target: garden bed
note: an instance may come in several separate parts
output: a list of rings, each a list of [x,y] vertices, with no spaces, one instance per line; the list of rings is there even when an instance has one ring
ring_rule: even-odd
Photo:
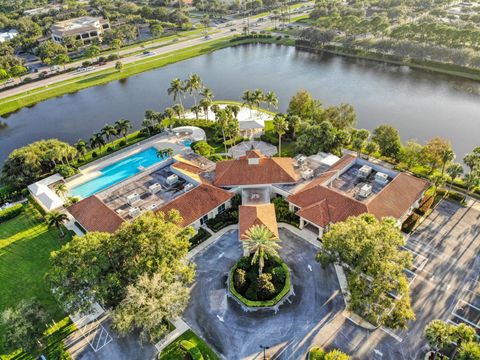
[[[251,265],[251,257],[242,257],[230,271],[228,283],[230,294],[248,308],[252,308],[256,309],[273,307],[278,304],[291,292],[291,281],[290,272],[287,265],[279,258],[266,259],[265,263],[265,267],[262,275],[258,275],[258,265]]]

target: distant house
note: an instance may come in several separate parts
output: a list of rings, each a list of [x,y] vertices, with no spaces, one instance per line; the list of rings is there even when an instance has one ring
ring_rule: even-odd
[[[66,37],[72,37],[83,42],[83,44],[89,44],[94,40],[98,39],[100,41],[102,40],[104,32],[110,30],[110,25],[108,20],[98,17],[84,16],[55,23],[51,28],[51,36],[52,40],[58,43],[64,43]]]

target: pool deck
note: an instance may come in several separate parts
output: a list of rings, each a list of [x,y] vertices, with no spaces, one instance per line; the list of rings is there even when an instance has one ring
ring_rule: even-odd
[[[100,170],[121,160],[132,155],[152,147],[158,150],[169,148],[173,149],[175,154],[182,154],[190,152],[191,150],[183,145],[175,134],[162,133],[137,143],[126,148],[115,152],[110,155],[99,159],[79,168],[80,173],[66,181],[67,188],[71,189],[77,186],[97,177],[101,174]]]

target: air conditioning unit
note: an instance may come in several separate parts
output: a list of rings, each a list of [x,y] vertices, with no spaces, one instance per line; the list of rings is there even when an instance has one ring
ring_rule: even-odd
[[[147,210],[152,211],[158,208],[158,205],[156,204],[152,204],[148,206],[147,209]]]
[[[372,171],[372,167],[371,167],[367,165],[363,165],[359,170],[357,176],[357,177],[362,178],[366,178],[370,175]]]
[[[166,182],[170,185],[171,185],[177,182],[178,180],[178,176],[175,174],[173,174],[171,175],[166,178]]]
[[[388,175],[385,173],[381,172],[377,172],[375,176],[375,181],[380,184],[385,185],[388,181]]]
[[[364,184],[360,189],[358,195],[363,198],[367,198],[372,192],[372,186],[369,184]]]
[[[133,204],[141,200],[140,195],[138,193],[134,193],[127,196],[127,200],[128,204],[132,205]]]
[[[193,189],[194,185],[191,183],[189,183],[184,186],[184,191],[186,192],[192,189]]]
[[[129,209],[129,215],[133,218],[139,216],[141,213],[140,209],[137,207],[133,207]]]
[[[154,194],[160,191],[162,188],[161,184],[157,183],[155,183],[151,185],[148,188],[149,192],[152,194]]]
[[[305,180],[311,179],[314,175],[314,171],[311,169],[309,168],[307,168],[303,170],[302,169],[301,174],[302,178]]]

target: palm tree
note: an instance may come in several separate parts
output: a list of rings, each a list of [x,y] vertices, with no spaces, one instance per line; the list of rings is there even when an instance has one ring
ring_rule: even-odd
[[[240,106],[236,105],[228,105],[227,108],[230,109],[235,118],[237,119],[239,113],[241,109]]]
[[[203,86],[202,80],[198,74],[191,74],[188,79],[186,83],[186,89],[190,92],[188,93],[193,94],[195,107],[197,104],[197,98],[198,92]]]
[[[200,101],[199,106],[200,106],[202,110],[205,115],[206,120],[209,120],[209,109],[212,103],[212,101],[206,98],[204,98]]]
[[[127,134],[129,129],[132,128],[132,125],[130,121],[126,119],[120,119],[115,122],[115,128],[118,134],[120,134],[124,137],[125,141],[126,144],[127,142]]]
[[[448,191],[450,192],[453,185],[453,184],[458,177],[462,175],[463,171],[463,168],[461,164],[457,163],[454,163],[447,167],[446,171],[449,176],[450,176],[451,180]]]
[[[280,241],[265,225],[253,225],[246,233],[247,238],[243,242],[245,249],[251,254],[253,254],[252,259],[252,265],[258,262],[259,270],[259,275],[261,275],[264,267],[264,260],[270,256],[274,257],[278,257],[278,253],[277,251],[281,246],[277,243]]]
[[[149,137],[151,134],[151,133],[150,129],[152,125],[152,122],[148,119],[144,119],[142,122],[142,126],[147,132]]]
[[[179,119],[180,118],[181,118],[185,111],[185,110],[182,104],[175,104],[172,108],[172,109]]]
[[[443,177],[446,167],[446,165],[453,160],[454,160],[455,156],[455,155],[454,151],[450,148],[447,148],[442,151],[440,155],[441,161],[441,165],[442,165],[441,170],[441,174]]]
[[[218,109],[215,113],[216,114],[217,122],[222,132],[223,142],[225,149],[225,153],[227,153],[225,130],[227,126],[229,121],[229,117],[227,111]],[[215,105],[213,106],[217,106],[219,105]]]
[[[281,156],[281,139],[288,129],[288,122],[286,121],[286,117],[283,115],[276,115],[274,118],[273,122],[273,126],[275,131],[278,135],[279,143],[279,156]]]
[[[458,348],[460,348],[462,344],[470,342],[476,340],[476,333],[475,329],[468,325],[464,323],[460,323],[453,327],[452,333],[453,341],[457,344],[450,358],[455,360]]]
[[[245,90],[242,96],[243,105],[247,105],[250,110],[250,118],[252,118],[252,114],[253,98],[253,93],[249,90]]]
[[[199,105],[196,105],[192,106],[190,110],[194,113],[197,121],[199,120],[199,114],[201,110],[201,106]]]
[[[255,104],[257,108],[259,108],[261,103],[265,100],[265,96],[262,90],[260,89],[256,89],[252,94],[252,100],[253,104]]]
[[[264,99],[267,105],[269,111],[272,106],[273,109],[277,109],[278,107],[278,98],[274,91],[269,91],[269,92],[265,94]]]
[[[174,78],[170,83],[170,87],[167,89],[168,95],[173,95],[173,99],[175,103],[178,99],[182,105],[182,101],[181,97],[183,96],[184,90],[184,86],[182,81],[178,78]]]
[[[166,149],[161,149],[157,150],[157,157],[162,158],[162,159],[166,157],[172,157],[174,153],[174,150],[171,148],[164,148]]]
[[[45,220],[49,228],[54,227],[55,227],[59,230],[61,237],[64,237],[64,233],[62,227],[63,223],[68,220],[68,216],[64,213],[55,210],[45,215]]]
[[[102,149],[102,148],[105,144],[105,140],[102,133],[95,133],[89,140],[91,148],[95,148],[99,147],[101,151]]]
[[[110,137],[115,136],[118,134],[117,131],[114,126],[109,124],[105,124],[103,128],[102,127],[101,132],[105,137],[107,142],[109,142],[110,138]]]
[[[213,101],[214,95],[211,89],[205,87],[201,93],[200,94],[204,100],[205,98],[211,102]]]
[[[434,352],[434,359],[435,359],[438,351],[442,349],[451,342],[451,332],[449,324],[446,323],[440,320],[433,320],[426,326],[425,331],[425,336],[430,346]]]
[[[63,197],[68,191],[68,189],[65,183],[60,183],[55,186],[55,193],[58,195]]]
[[[78,154],[81,155],[85,160],[85,155],[87,151],[87,144],[85,140],[81,139],[79,139],[74,145],[74,146],[77,150]]]

